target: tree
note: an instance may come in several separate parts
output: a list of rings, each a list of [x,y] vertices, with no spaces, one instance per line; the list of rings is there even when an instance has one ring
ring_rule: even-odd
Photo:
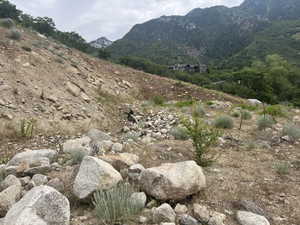
[[[54,20],[48,17],[38,17],[34,19],[33,23],[33,28],[39,32],[39,33],[44,34],[48,36],[49,36],[53,35],[56,30]]]
[[[104,49],[99,49],[98,52],[98,57],[102,59],[109,59],[111,56],[110,52]]]
[[[16,21],[19,21],[19,17],[22,12],[19,10],[15,8],[17,7],[9,2],[10,1],[4,0],[0,0],[0,18],[10,18]]]

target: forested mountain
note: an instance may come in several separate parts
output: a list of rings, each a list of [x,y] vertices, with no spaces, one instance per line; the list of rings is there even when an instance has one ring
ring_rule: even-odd
[[[121,39],[117,41],[109,48],[114,58],[118,58],[127,55],[147,58],[154,62],[161,64],[186,63],[193,63],[198,62],[224,66],[224,60],[233,59],[230,63],[231,66],[242,66],[252,61],[250,60],[259,57],[264,58],[267,54],[274,53],[290,56],[284,52],[288,49],[293,49],[292,56],[300,57],[295,47],[300,45],[299,40],[296,38],[299,31],[298,23],[297,19],[300,19],[300,0],[245,0],[240,6],[231,8],[223,6],[218,6],[202,9],[198,8],[193,10],[184,16],[163,16],[145,23],[136,25]],[[240,59],[246,52],[248,54],[241,64]],[[269,52],[270,48],[275,52]],[[263,51],[260,50],[263,44]],[[282,47],[283,44],[288,47]]]

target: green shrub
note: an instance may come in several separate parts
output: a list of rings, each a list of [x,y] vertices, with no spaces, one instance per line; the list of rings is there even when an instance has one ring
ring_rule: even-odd
[[[5,19],[0,19],[0,26],[3,27],[10,29],[14,27],[15,25],[14,21],[12,19],[8,18],[3,18]]]
[[[187,140],[189,139],[188,130],[184,127],[180,126],[176,126],[178,127],[175,127],[170,130],[170,134],[177,140]]]
[[[205,103],[209,106],[214,105],[214,102],[210,101],[208,101]]]
[[[131,218],[142,210],[143,206],[132,200],[131,196],[134,191],[132,187],[127,184],[121,184],[108,190],[101,190],[97,191],[94,195],[94,199],[93,204],[95,208],[96,215],[99,220],[100,224],[109,224],[113,225],[118,224],[123,224],[131,219]]]
[[[235,106],[245,110],[251,111],[255,111],[260,107],[256,105],[244,104],[239,104]]]
[[[199,118],[195,118],[191,119],[183,119],[182,121],[182,125],[187,129],[189,137],[192,139],[196,154],[196,161],[199,165],[204,167],[208,166],[213,162],[213,158],[208,158],[207,154],[210,150],[210,147],[217,142],[218,138],[221,134],[220,131],[215,128],[208,126],[204,121]]]
[[[273,117],[273,119],[276,117],[284,117],[286,116],[286,112],[285,112],[283,107],[279,105],[273,105],[265,107],[265,109],[260,113],[265,115],[265,114],[269,115]]]
[[[232,117],[239,118],[240,116],[240,112],[236,110],[232,112],[231,115]]]
[[[15,30],[11,30],[8,35],[9,38],[15,40],[19,41],[21,38],[21,33],[17,30],[13,29]]]
[[[180,101],[175,103],[175,106],[179,108],[187,107],[191,106],[196,102],[193,100],[189,100],[187,101]]]
[[[276,123],[274,119],[269,115],[264,115],[266,116],[260,116],[257,121],[257,125],[259,130],[265,130],[266,128],[270,128]]]
[[[201,104],[197,104],[193,107],[192,112],[193,117],[203,117],[205,115],[205,111],[203,106]]]
[[[252,114],[248,111],[244,110],[241,111],[241,116],[243,120],[250,120],[252,118]]]
[[[214,122],[214,126],[217,128],[228,129],[232,129],[234,125],[232,118],[226,115],[225,115],[218,117]]]
[[[163,106],[165,102],[165,98],[162,96],[154,96],[152,99],[152,100],[154,104],[159,106]]]
[[[276,163],[274,166],[274,168],[278,174],[283,175],[289,174],[289,171],[290,167],[289,163],[285,162],[280,162],[282,163]]]
[[[73,151],[70,153],[72,162],[72,165],[76,165],[81,163],[84,157],[87,156],[87,153],[83,151],[77,150],[79,151]]]
[[[284,137],[286,135],[290,138],[291,138],[292,141],[295,141],[299,139],[300,137],[300,127],[297,126],[293,124],[286,124],[283,129],[283,133]]]

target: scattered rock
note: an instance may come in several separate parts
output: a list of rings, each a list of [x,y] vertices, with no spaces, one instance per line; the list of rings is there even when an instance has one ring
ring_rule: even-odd
[[[116,152],[117,153],[122,152],[123,148],[123,145],[119,143],[114,143],[112,146],[111,150],[113,151],[111,152]]]
[[[140,178],[141,173],[145,170],[144,166],[140,164],[137,164],[130,166],[128,170],[128,176],[130,180],[134,182],[138,182]]]
[[[53,178],[55,179],[51,179],[47,184],[47,186],[53,187],[54,188],[58,191],[62,193],[63,192],[65,187],[64,188],[64,183],[58,178]]]
[[[8,210],[19,200],[21,196],[22,188],[20,185],[12,185],[7,188],[0,193],[0,215],[1,217],[5,216]]]
[[[260,100],[256,99],[248,99],[247,102],[248,100],[249,104],[256,106],[258,105],[262,105],[262,102]]]
[[[199,204],[194,204],[193,207],[193,214],[195,218],[201,222],[208,222],[210,218],[210,213],[206,206],[203,206]]]
[[[78,153],[79,154],[89,155],[93,155],[93,152],[91,147],[90,146],[91,138],[87,137],[81,137],[83,138],[79,138],[66,141],[63,145],[63,149],[64,153],[74,154]]]
[[[120,154],[106,155],[101,157],[101,159],[109,163],[116,169],[119,171],[120,171],[133,165],[138,163],[139,159],[139,158],[137,155],[129,153],[118,153]]]
[[[160,206],[152,209],[153,221],[154,223],[171,222],[175,222],[176,215],[174,211],[170,205],[166,203],[165,203]]]
[[[70,92],[73,96],[78,97],[80,95],[81,89],[76,85],[70,82],[68,82],[66,83],[67,91]]]
[[[253,212],[242,211],[238,211],[237,214],[237,218],[238,222],[242,225],[270,225],[269,221],[263,216],[257,214],[251,213]]]
[[[40,174],[35,174],[32,178],[33,183],[34,181],[35,186],[38,186],[46,184],[48,181],[48,180],[47,176]]]
[[[196,193],[206,187],[206,179],[204,175],[201,167],[197,165],[195,161],[184,161],[186,162],[172,163],[162,164],[161,166],[147,169],[141,173],[140,184],[143,191],[159,200],[178,200],[183,199],[188,196]]]
[[[267,217],[266,216],[266,214],[264,210],[258,206],[252,201],[248,200],[241,200],[239,203],[239,204],[243,210],[251,212],[259,215]]]
[[[190,216],[186,214],[185,214],[181,216],[180,216],[179,220],[179,224],[182,225],[201,225],[196,219],[191,216]]]
[[[22,186],[21,182],[16,176],[12,175],[8,175],[0,184],[0,190],[3,190],[11,186],[15,185]]]
[[[94,142],[99,142],[104,141],[111,140],[110,134],[109,136],[108,134],[97,129],[92,129],[90,130],[89,130],[87,134],[85,136],[89,137]]]
[[[34,188],[25,195],[20,201],[13,205],[6,215],[4,219],[4,225],[65,225],[69,225],[70,219],[70,205],[68,199],[60,193],[54,189],[50,187],[46,186],[39,186]]]
[[[175,208],[174,210],[177,215],[187,214],[186,213],[188,212],[188,208],[184,205],[178,203]]]
[[[94,157],[86,156],[83,160],[80,166],[79,171],[75,179],[73,187],[73,192],[79,199],[83,199],[87,198],[96,190],[102,190],[109,189],[117,184],[122,178],[119,172],[114,169],[111,165],[104,161]]]
[[[133,193],[131,196],[132,201],[136,203],[139,206],[141,206],[141,208],[144,208],[146,204],[147,198],[146,194],[143,192],[135,192],[137,193]]]

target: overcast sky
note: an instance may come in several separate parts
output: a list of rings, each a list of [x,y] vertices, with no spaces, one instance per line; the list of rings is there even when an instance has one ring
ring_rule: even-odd
[[[194,8],[203,8],[216,5],[237,6],[244,0],[9,0],[13,3],[16,4],[18,9],[20,9],[24,12],[33,16],[47,16],[53,18],[57,28],[64,31],[75,31],[82,35],[86,40],[90,41],[96,39],[101,36],[105,36],[112,40],[118,39],[125,35],[135,24],[144,22],[151,19],[159,17],[163,15],[184,15]]]

